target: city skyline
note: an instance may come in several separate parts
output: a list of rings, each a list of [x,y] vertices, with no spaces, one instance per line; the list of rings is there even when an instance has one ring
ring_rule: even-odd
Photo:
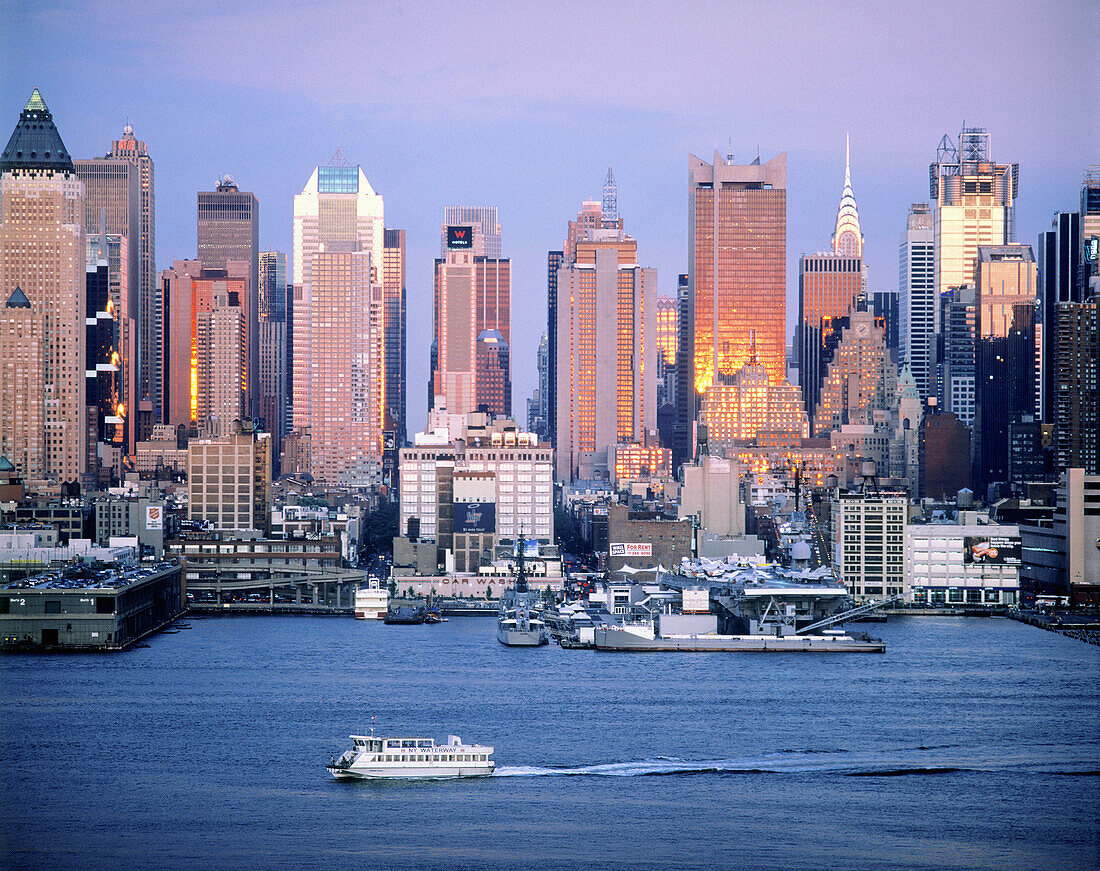
[[[662,295],[675,296],[677,275],[688,270],[686,174],[688,155],[733,150],[737,162],[788,152],[787,320],[789,337],[797,307],[797,256],[827,250],[844,179],[844,135],[851,134],[852,181],[858,197],[871,290],[896,288],[898,240],[911,202],[927,201],[927,167],[944,132],[954,136],[963,121],[989,129],[994,153],[1021,164],[1018,241],[1032,244],[1055,212],[1073,207],[1098,124],[1081,108],[1097,84],[1086,64],[1049,64],[1050,57],[1086,58],[1089,26],[1100,14],[1085,3],[1020,4],[1000,21],[999,41],[977,42],[967,35],[992,11],[986,4],[854,9],[846,16],[804,7],[767,12],[754,7],[649,9],[625,25],[634,38],[598,49],[587,30],[608,8],[590,4],[568,17],[537,11],[523,23],[493,16],[500,29],[491,41],[479,23],[496,7],[481,5],[459,14],[421,6],[320,9],[303,21],[290,6],[188,7],[152,4],[140,19],[118,19],[93,4],[76,9],[6,2],[5,18],[27,22],[0,35],[5,56],[0,112],[14,119],[34,86],[40,86],[74,156],[95,157],[130,124],[157,159],[157,269],[194,257],[194,197],[226,171],[261,200],[260,248],[291,252],[293,199],[303,176],[341,147],[386,198],[390,224],[407,228],[409,312],[429,311],[438,217],[449,204],[495,204],[507,229],[517,302],[545,307],[545,251],[557,248],[562,226],[582,200],[597,198],[609,162],[619,183],[619,206],[660,277]],[[515,401],[522,402],[536,385],[535,355],[544,317],[517,324],[512,363]],[[431,324],[412,317],[409,324],[408,382],[427,383]],[[365,63],[355,41],[336,41],[329,24],[340,19],[376,44]],[[595,92],[578,54],[607,51],[601,87]],[[423,428],[427,406],[419,389],[410,396],[409,432]],[[142,70],[137,86],[112,92],[121,65]],[[859,17],[860,39],[853,53],[847,49],[851,16]],[[269,34],[242,48],[233,33]],[[404,50],[414,34],[432,51]],[[537,210],[527,194],[540,190]]]

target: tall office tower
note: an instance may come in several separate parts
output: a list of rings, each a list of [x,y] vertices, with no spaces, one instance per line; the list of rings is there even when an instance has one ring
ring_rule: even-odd
[[[434,298],[434,352],[429,395],[429,409],[444,409],[451,415],[463,415],[483,409],[493,415],[510,415],[511,399],[510,368],[500,369],[510,349],[511,264],[509,260],[476,255],[476,228],[468,225],[444,225],[443,235],[446,257],[435,261]],[[499,382],[503,376],[506,387],[501,391]]]
[[[1035,377],[1035,333],[1037,290],[1036,265],[1031,245],[1016,245],[980,246],[977,271],[977,328],[975,362],[975,447],[977,479],[980,485],[1009,481],[1009,425],[1036,414]]]
[[[85,371],[85,247],[83,185],[38,88],[34,89],[0,158],[0,300],[5,301],[0,321],[0,456],[7,458],[32,489],[80,479],[87,467],[87,421]]]
[[[155,215],[154,164],[145,142],[137,139],[130,125],[126,125],[121,139],[113,141],[110,150],[103,158],[74,161],[75,171],[85,184],[85,227],[87,233],[123,234],[127,240],[126,278],[128,317],[121,321],[123,347],[133,343],[137,350],[134,365],[138,384],[134,392],[145,403],[151,422],[156,421],[159,410],[161,358],[161,305],[155,260]],[[132,402],[127,404],[128,413],[136,422],[139,412],[139,404]],[[129,337],[128,319],[134,320],[136,335]],[[101,227],[105,215],[106,225]]]
[[[383,286],[372,281],[372,259],[369,252],[359,249],[356,242],[330,242],[314,253],[307,268],[310,296],[307,321],[299,317],[296,303],[295,352],[311,360],[308,373],[300,373],[301,357],[296,358],[295,427],[299,430],[309,427],[311,442],[311,473],[320,483],[365,486],[381,483],[385,383],[384,362],[384,313]],[[308,376],[307,389],[299,392],[299,375]]]
[[[846,135],[846,155],[844,188],[838,209],[834,233],[831,240],[833,253],[849,257],[862,258],[864,239],[861,230],[857,207],[851,183],[850,168],[850,140]]]
[[[254,416],[258,414],[257,402],[259,394],[252,386],[259,382],[259,335],[258,322],[259,300],[258,242],[259,214],[258,200],[252,192],[242,192],[230,176],[222,175],[212,192],[197,192],[197,258],[204,269],[225,269],[227,261],[243,261],[249,264],[247,298],[239,302],[246,316],[245,326],[248,342],[248,355],[246,363],[246,380],[249,385],[250,403],[245,413]]]
[[[900,345],[899,332],[900,319],[899,310],[899,296],[897,292],[891,291],[875,291],[868,294],[867,301],[868,309],[877,317],[884,321],[886,345],[893,355],[896,363],[898,362]]]
[[[470,250],[473,255],[493,259],[500,259],[502,238],[500,225],[497,218],[497,208],[493,206],[447,206],[445,210],[444,221],[441,227],[441,258],[445,258],[448,248],[447,227],[469,226],[472,231],[472,242]]]
[[[894,407],[896,388],[896,369],[885,344],[884,324],[869,311],[852,311],[827,370],[813,421],[815,436],[838,429],[845,424],[874,425],[874,411],[886,412]]]
[[[249,296],[249,266],[247,262],[229,260],[224,269],[204,269],[199,261],[175,261],[172,269],[161,271],[162,291],[165,307],[165,367],[163,373],[165,423],[202,428],[207,435],[219,436],[231,433],[235,422],[247,418],[251,401],[247,370],[250,312],[247,307]]]
[[[899,305],[900,309],[899,340],[901,362],[910,366],[922,400],[936,395],[936,313],[938,298],[935,281],[934,217],[930,205],[922,203],[913,203],[910,208],[905,232],[901,236],[899,251]]]
[[[1100,165],[1094,165],[1084,170],[1079,213],[1081,217],[1080,257],[1079,286],[1082,301],[1100,292]]]
[[[294,200],[293,315],[291,342],[293,359],[292,426],[304,436],[312,429],[312,460],[318,468],[312,474],[361,481],[382,463],[384,349],[375,349],[383,340],[384,312],[373,312],[375,301],[382,307],[385,255],[383,199],[372,188],[360,166],[350,165],[339,150],[326,166],[315,167],[303,190]],[[322,433],[342,422],[346,420],[348,453],[341,464],[338,444],[327,446],[321,441]],[[324,267],[323,283],[314,289],[314,267]],[[353,334],[347,331],[353,314],[362,332]],[[366,393],[361,383],[364,377],[370,381]],[[355,360],[351,356],[351,347],[357,348]],[[332,359],[338,351],[345,359]],[[379,404],[370,406],[373,397]]]
[[[273,467],[277,475],[279,469],[278,459],[282,442],[288,433],[289,401],[289,330],[286,254],[277,250],[259,253],[259,349],[258,414],[264,420],[266,429],[273,436]]]
[[[799,371],[799,380],[807,413],[810,419],[814,420],[826,369],[826,346],[830,336],[835,332],[838,319],[846,318],[860,297],[863,280],[863,263],[858,255],[831,253],[820,253],[815,255],[801,255],[799,263],[799,315],[795,339]],[[838,232],[846,240],[845,245],[850,248],[854,245],[852,231],[841,229],[838,215]]]
[[[960,131],[957,149],[944,135],[937,150],[936,161],[929,166],[930,194],[934,204],[935,286],[938,293],[976,281],[978,246],[1003,245],[1015,240],[1014,204],[1018,188],[1018,164],[995,164],[990,158],[990,136],[984,128],[964,128]]]
[[[121,281],[118,260],[112,276],[109,250],[111,235],[87,236],[86,263],[86,355],[85,360],[86,392],[89,420],[88,432],[95,433],[88,446],[90,467],[95,467],[99,442],[106,443],[123,450],[127,448],[123,384],[120,349],[121,335],[119,309],[114,303]],[[125,258],[126,236],[113,236],[116,246]],[[101,239],[105,244],[102,250],[97,243]]]
[[[1041,322],[1038,330],[1041,342],[1041,364],[1039,368],[1041,419],[1047,422],[1053,421],[1055,397],[1053,386],[1053,376],[1057,369],[1056,353],[1057,345],[1056,339],[1059,307],[1062,302],[1079,302],[1083,299],[1080,281],[1082,249],[1081,214],[1077,212],[1059,212],[1054,217],[1051,230],[1039,233],[1037,249],[1038,289],[1041,307]]]
[[[693,296],[689,277],[687,273],[677,275],[677,312],[679,320],[678,335],[676,409],[672,432],[673,470],[679,470],[682,465],[695,457],[695,429],[698,398],[693,382],[694,326],[694,311]]]
[[[558,272],[564,259],[564,251],[549,251],[547,256],[548,320],[547,330],[548,352],[547,366],[548,370],[548,392],[545,400],[547,411],[546,427],[548,432],[548,438],[552,443],[556,430],[556,399],[557,385],[556,381],[557,323],[557,288]]]
[[[637,242],[618,228],[592,226],[566,244],[566,258],[558,274],[557,366],[556,463],[558,480],[570,482],[582,467],[582,454],[600,454],[606,464],[608,449],[617,445],[643,442],[647,431],[656,430],[656,270],[638,267]]]
[[[549,374],[548,370],[549,352],[547,333],[542,333],[536,355],[536,364],[538,376],[538,384],[528,401],[528,430],[537,434],[541,440],[547,441],[546,429],[547,413],[546,406],[548,391]]]
[[[772,382],[783,383],[786,374],[785,359],[786,156],[785,152],[763,165],[758,158],[749,165],[734,165],[715,153],[713,166],[692,155],[689,159],[689,231],[690,281],[694,308],[692,378],[698,396],[722,377],[732,377],[749,361],[753,334],[758,356]]]
[[[117,374],[118,403],[113,413],[122,421],[113,425],[116,439],[112,439],[124,453],[131,454],[136,450],[138,413],[140,398],[140,386],[138,378],[138,331],[136,322],[139,312],[130,309],[131,296],[128,291],[128,239],[124,234],[87,234],[88,275],[95,264],[96,271],[105,263],[107,272],[109,308],[110,316],[117,324],[118,333],[113,361]],[[92,309],[88,309],[88,318],[92,317]],[[155,373],[155,377],[159,380],[159,373]]]
[[[976,290],[973,285],[965,285],[942,294],[940,300],[939,320],[942,326],[937,346],[936,387],[937,406],[940,411],[952,413],[961,425],[973,427],[975,412],[975,354],[977,330],[977,315]]]
[[[658,295],[656,302],[655,337],[657,355],[656,390],[657,394],[656,403],[658,409],[676,404],[676,363],[679,346],[679,320],[677,299]]]
[[[1098,298],[1094,295],[1085,303],[1059,303],[1056,335],[1058,367],[1054,377],[1054,430],[1056,463],[1059,470],[1082,468],[1090,475],[1100,474],[1100,359],[1100,320],[1098,316]]]
[[[406,343],[407,318],[405,230],[388,228],[384,230],[383,267],[384,325],[385,361],[384,426],[386,446],[385,470],[389,475],[389,481],[396,483],[400,449],[406,442]]]

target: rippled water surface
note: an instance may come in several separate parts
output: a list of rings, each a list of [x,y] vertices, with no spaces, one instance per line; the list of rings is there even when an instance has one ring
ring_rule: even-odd
[[[455,618],[438,626],[393,626],[335,618],[227,617],[191,620],[191,629],[121,654],[0,658],[0,867],[33,869],[206,868],[437,868],[492,869],[838,868],[1097,869],[1100,865],[1100,648],[1004,620],[913,618],[868,627],[887,641],[887,654],[625,654],[500,647],[490,617]],[[334,782],[322,765],[347,747],[347,734],[367,729],[374,714],[380,731],[443,738],[449,733],[496,746],[497,774],[478,780],[398,783]]]

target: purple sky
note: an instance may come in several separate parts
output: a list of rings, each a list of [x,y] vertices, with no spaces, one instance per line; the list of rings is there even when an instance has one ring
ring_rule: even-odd
[[[758,3],[555,3],[420,3],[252,2],[220,3],[0,2],[0,132],[5,142],[32,87],[39,85],[71,154],[102,156],[128,119],[156,162],[157,266],[195,255],[195,195],[226,171],[261,200],[261,248],[291,251],[293,196],[339,145],[385,198],[387,225],[408,230],[410,433],[425,423],[432,270],[444,205],[496,204],[514,273],[513,376],[517,417],[536,382],[534,351],[545,324],[545,252],[560,247],[567,223],[584,199],[597,198],[609,163],[614,168],[626,230],[638,239],[641,264],[658,268],[661,292],[674,294],[677,273],[687,271],[687,157],[732,149],[738,162],[788,153],[788,324],[797,310],[797,256],[827,246],[843,181],[844,134],[851,132],[853,184],[861,215],[872,289],[897,289],[897,243],[910,202],[928,200],[927,170],[941,136],[966,124],[989,128],[995,160],[1020,163],[1018,236],[1032,245],[1055,211],[1076,208],[1083,166],[1100,161],[1099,4],[1092,2]]]

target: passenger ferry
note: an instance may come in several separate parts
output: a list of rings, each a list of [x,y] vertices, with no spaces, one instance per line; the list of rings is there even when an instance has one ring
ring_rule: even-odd
[[[375,578],[370,578],[366,587],[360,587],[356,589],[354,603],[354,613],[356,619],[383,619],[388,611],[389,599],[389,591]]]
[[[371,735],[350,735],[354,747],[343,753],[339,759],[331,759],[326,767],[336,779],[439,779],[486,776],[491,775],[496,767],[491,757],[495,748],[482,745],[464,745],[458,736],[449,735],[446,744],[436,745],[432,738],[378,737]]]

